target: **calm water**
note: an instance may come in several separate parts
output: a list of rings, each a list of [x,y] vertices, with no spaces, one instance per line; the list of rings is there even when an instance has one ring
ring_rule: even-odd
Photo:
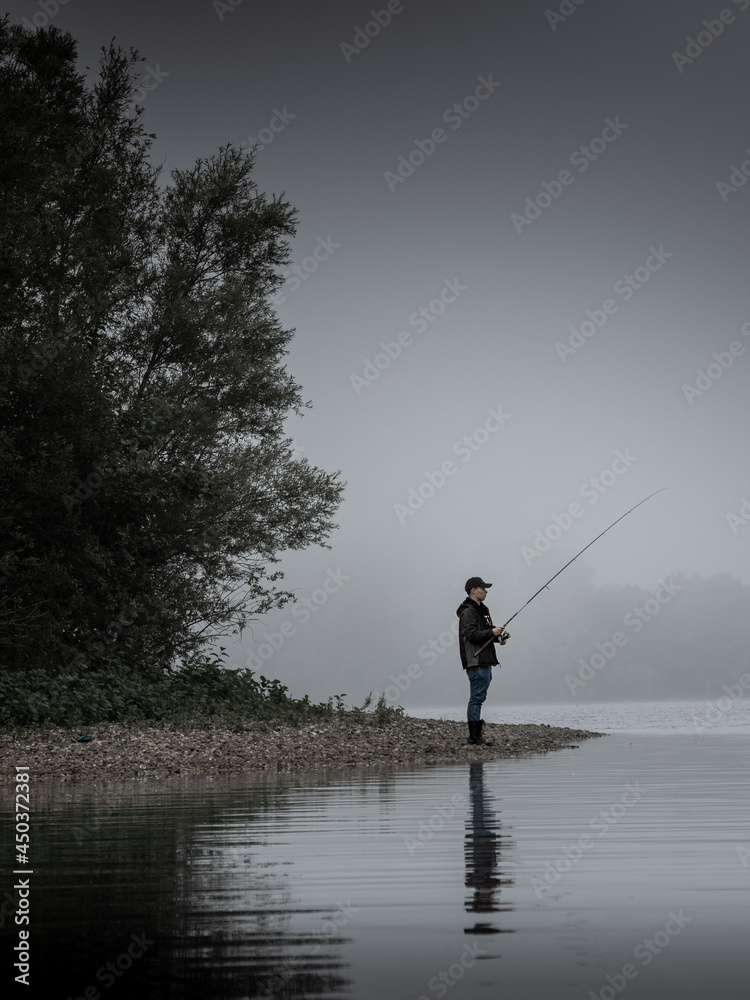
[[[716,699],[702,701],[654,702],[632,702],[570,705],[564,704],[512,705],[497,706],[488,703],[481,714],[490,722],[513,724],[534,723],[592,730],[597,732],[686,733],[701,735],[732,732],[750,736],[750,699],[739,685],[729,685],[730,694],[721,693]],[[455,719],[466,719],[466,704],[449,708],[438,707],[409,710],[409,714],[420,717]]]
[[[260,778],[191,779],[81,787],[33,785],[32,980],[44,997],[241,998],[512,998],[657,998],[746,1000],[750,983],[750,801],[747,736],[715,726],[709,739],[685,732],[621,732],[546,756],[481,764]],[[7,797],[3,804],[3,844],[12,842]]]

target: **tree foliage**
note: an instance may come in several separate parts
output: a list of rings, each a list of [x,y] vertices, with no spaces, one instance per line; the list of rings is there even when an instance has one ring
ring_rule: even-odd
[[[54,28],[33,32],[0,21],[0,111],[3,121],[0,155],[0,325],[0,459],[4,471],[1,502],[0,653],[8,667],[118,664],[156,671],[194,654],[213,636],[242,628],[250,616],[282,604],[292,596],[278,587],[280,552],[326,542],[343,487],[338,478],[295,456],[283,422],[309,405],[283,362],[293,331],[283,330],[270,305],[296,224],[296,213],[280,196],[266,197],[251,179],[252,156],[229,146],[164,180],[148,158],[151,141],[132,96],[140,57],[113,44],[102,50],[98,79],[91,87],[77,70],[75,41]]]

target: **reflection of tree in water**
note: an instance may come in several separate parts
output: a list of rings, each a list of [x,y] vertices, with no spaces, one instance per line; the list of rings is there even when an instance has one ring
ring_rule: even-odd
[[[499,866],[502,849],[511,847],[510,837],[500,834],[500,822],[495,811],[489,805],[494,797],[485,791],[483,763],[470,763],[469,779],[470,797],[470,808],[466,823],[467,833],[465,839],[465,884],[472,892],[466,897],[465,911],[482,915],[510,911],[514,908],[509,904],[503,904],[499,898],[501,886],[513,884],[513,879],[498,877],[503,873]],[[478,919],[473,927],[464,929],[466,933],[476,934],[509,933],[510,929],[497,927],[490,921]]]
[[[186,895],[171,921],[173,940],[159,972],[158,997],[178,997],[190,1000],[244,1000],[249,997],[283,1000],[344,994],[349,984],[342,972],[346,967],[339,950],[348,939],[338,932],[326,934],[297,927],[294,920],[302,915],[327,925],[328,910],[301,910],[294,889],[294,862],[289,856],[263,859],[262,847],[270,835],[274,839],[294,825],[294,815],[306,793],[307,776],[298,776],[289,791],[271,781],[258,796],[258,788],[235,788],[231,801],[222,800],[221,837],[217,842],[215,822],[202,831],[191,831],[193,863]]]
[[[292,789],[268,775],[261,781],[189,779],[170,790],[151,787],[142,795],[133,794],[133,786],[109,787],[101,797],[84,789],[68,796],[63,810],[52,808],[40,815],[37,851],[44,878],[39,881],[36,934],[46,966],[63,970],[58,982],[62,995],[80,996],[87,984],[104,982],[95,973],[124,954],[134,933],[149,941],[144,953],[113,981],[118,995],[146,1000],[178,997],[183,1000],[238,1000],[249,997],[300,998],[346,994],[349,985],[341,955],[346,929],[334,926],[329,909],[300,912],[294,889],[294,861],[285,856],[263,856],[270,835],[275,841],[280,827],[292,826],[300,798],[317,792],[298,776]],[[294,919],[310,920],[318,930],[300,929]]]

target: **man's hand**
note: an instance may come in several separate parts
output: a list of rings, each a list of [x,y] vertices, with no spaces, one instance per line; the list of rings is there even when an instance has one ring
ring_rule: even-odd
[[[499,636],[503,634],[504,630],[502,627],[495,627],[492,629],[494,636]]]

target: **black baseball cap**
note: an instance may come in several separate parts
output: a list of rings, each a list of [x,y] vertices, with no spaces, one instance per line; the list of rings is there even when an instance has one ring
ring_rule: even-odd
[[[468,595],[473,588],[479,588],[488,589],[493,585],[490,583],[485,583],[481,577],[472,577],[467,580],[465,586],[465,590]]]

